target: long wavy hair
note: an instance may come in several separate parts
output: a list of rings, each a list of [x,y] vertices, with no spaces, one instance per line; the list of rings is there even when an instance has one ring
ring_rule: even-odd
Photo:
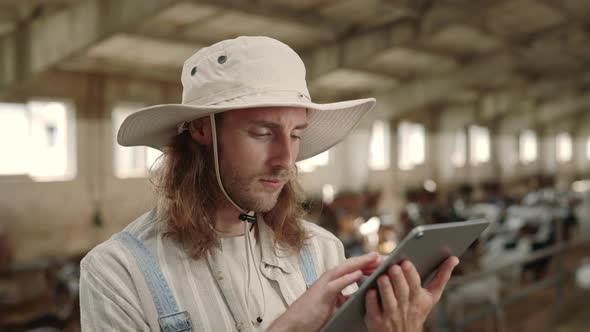
[[[170,144],[164,149],[164,153],[151,173],[151,181],[156,191],[158,220],[167,226],[164,236],[168,236],[180,242],[191,257],[198,259],[206,256],[207,251],[217,240],[217,235],[214,229],[215,211],[226,198],[221,192],[216,179],[212,153],[206,147],[195,142],[187,130],[180,134],[173,137]],[[286,184],[279,195],[276,205],[268,212],[262,214],[264,221],[274,232],[274,246],[289,249],[296,253],[300,251],[306,236],[301,220],[305,212],[302,205],[304,198],[303,191],[295,176]]]

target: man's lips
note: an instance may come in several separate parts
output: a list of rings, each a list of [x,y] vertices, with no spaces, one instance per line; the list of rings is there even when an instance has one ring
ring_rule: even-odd
[[[260,179],[260,182],[264,185],[273,188],[279,188],[283,186],[286,182],[286,180],[280,179]]]

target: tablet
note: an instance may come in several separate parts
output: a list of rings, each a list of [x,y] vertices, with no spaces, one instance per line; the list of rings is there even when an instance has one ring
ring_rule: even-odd
[[[376,288],[376,279],[381,275],[386,272],[389,266],[400,263],[405,260],[409,260],[413,263],[421,277],[424,286],[435,273],[438,266],[450,256],[460,256],[478,237],[489,225],[489,221],[482,219],[469,221],[435,224],[415,227],[397,246],[380,266],[363,282],[359,288],[336,312],[320,331],[324,332],[357,331],[367,331],[364,321],[366,291],[372,288]]]

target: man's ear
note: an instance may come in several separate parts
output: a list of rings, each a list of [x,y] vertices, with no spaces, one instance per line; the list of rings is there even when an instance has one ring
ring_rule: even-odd
[[[198,119],[191,121],[188,126],[189,131],[193,140],[201,145],[210,146],[212,141],[211,130],[211,125],[209,117],[203,117]]]

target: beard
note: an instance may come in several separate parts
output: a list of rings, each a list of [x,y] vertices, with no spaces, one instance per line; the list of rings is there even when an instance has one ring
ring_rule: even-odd
[[[254,211],[260,213],[265,213],[271,211],[277,203],[280,194],[286,184],[280,188],[265,188],[260,182],[261,179],[270,179],[283,181],[286,183],[292,178],[292,172],[287,169],[281,167],[272,169],[268,171],[259,174],[249,175],[241,174],[239,170],[234,168],[229,170],[222,167],[221,173],[223,182],[225,189],[230,197],[238,206],[246,211]]]

